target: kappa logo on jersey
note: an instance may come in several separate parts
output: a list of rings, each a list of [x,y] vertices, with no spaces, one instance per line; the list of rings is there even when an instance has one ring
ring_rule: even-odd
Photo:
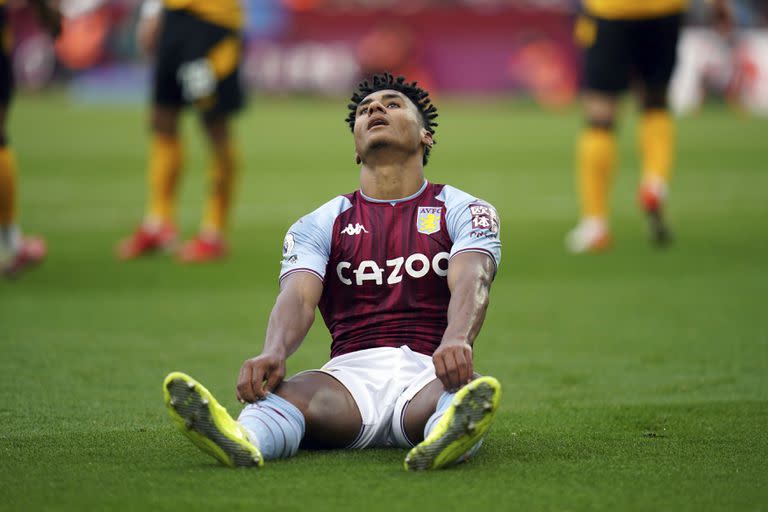
[[[442,211],[442,207],[422,207],[418,207],[417,226],[418,232],[429,235],[439,231],[441,222]]]
[[[469,205],[473,232],[471,236],[475,237],[486,236],[493,237],[498,236],[499,230],[499,222],[498,217],[492,206],[486,204],[477,203]]]
[[[447,252],[439,252],[431,259],[426,255],[419,253],[412,254],[406,258],[402,257],[387,260],[385,267],[372,260],[365,260],[360,262],[356,269],[352,269],[352,263],[343,261],[338,263],[336,267],[337,276],[342,283],[349,286],[353,284],[360,286],[369,280],[378,285],[385,284],[385,272],[388,268],[386,279],[386,285],[392,285],[400,283],[405,275],[418,279],[425,277],[432,270],[437,276],[446,277],[448,273],[448,262],[451,255]]]
[[[368,232],[364,226],[358,223],[357,222],[354,226],[350,223],[346,228],[342,229],[340,233],[350,235],[359,235],[361,232],[368,233]]]

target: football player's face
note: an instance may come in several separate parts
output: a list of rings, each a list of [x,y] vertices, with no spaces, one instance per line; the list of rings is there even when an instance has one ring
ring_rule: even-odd
[[[394,90],[382,90],[371,94],[362,100],[357,108],[354,129],[355,142],[357,154],[365,161],[366,156],[370,151],[385,148],[391,148],[399,151],[412,152],[419,151],[424,144],[431,144],[431,134],[423,127],[420,114],[416,106],[403,94]]]

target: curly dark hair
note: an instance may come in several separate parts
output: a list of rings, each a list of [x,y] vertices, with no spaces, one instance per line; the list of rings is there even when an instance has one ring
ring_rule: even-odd
[[[417,108],[421,115],[423,126],[430,133],[434,135],[435,129],[438,125],[435,121],[438,115],[437,109],[432,103],[427,91],[419,87],[416,82],[407,83],[404,76],[395,77],[388,73],[375,75],[358,83],[357,87],[351,98],[351,102],[348,106],[350,112],[345,120],[353,133],[357,110],[361,101],[371,94],[383,90],[395,90],[406,96]],[[431,148],[424,147],[423,164],[427,164]]]

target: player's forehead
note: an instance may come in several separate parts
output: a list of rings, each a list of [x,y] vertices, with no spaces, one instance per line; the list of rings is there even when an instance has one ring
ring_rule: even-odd
[[[376,91],[363,98],[358,106],[363,106],[375,101],[384,101],[390,99],[399,99],[410,106],[416,107],[413,103],[407,96],[400,92],[392,89],[383,89],[385,90]]]

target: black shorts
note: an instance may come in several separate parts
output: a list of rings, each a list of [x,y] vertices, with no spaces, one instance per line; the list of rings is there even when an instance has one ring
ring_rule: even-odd
[[[578,20],[576,28],[576,40],[585,50],[583,75],[582,80],[585,89],[608,93],[618,93],[626,90],[632,80],[637,80],[647,89],[661,89],[666,90],[676,63],[677,46],[682,18],[681,13],[667,16],[643,19],[608,19],[586,16]]]
[[[153,100],[156,105],[178,107],[192,103],[185,99],[179,75],[179,69],[186,63],[205,58],[214,46],[226,38],[235,37],[241,42],[240,32],[207,22],[183,10],[165,10],[158,42],[153,83]],[[240,55],[237,55],[238,62],[233,71],[216,82],[214,93],[209,97],[193,103],[205,118],[213,118],[234,113],[244,106],[244,96],[240,78]]]
[[[11,40],[10,35],[10,28],[7,17],[7,12],[4,6],[0,6],[0,105],[8,105],[13,95],[14,87],[13,70],[10,44]]]

